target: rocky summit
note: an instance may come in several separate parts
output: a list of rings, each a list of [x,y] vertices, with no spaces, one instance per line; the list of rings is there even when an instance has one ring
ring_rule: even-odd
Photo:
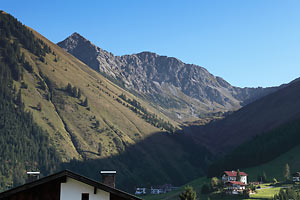
[[[150,102],[171,118],[182,121],[202,117],[212,113],[223,112],[239,109],[242,106],[256,99],[276,90],[276,88],[241,88],[233,86],[220,77],[215,76],[210,73],[204,68],[196,65],[184,63],[178,59],[173,57],[161,56],[151,52],[143,52],[136,54],[120,56],[115,56],[111,53],[96,46],[79,34],[75,33],[63,41],[58,43],[58,45],[73,55],[92,68],[104,74],[124,88],[137,94]]]

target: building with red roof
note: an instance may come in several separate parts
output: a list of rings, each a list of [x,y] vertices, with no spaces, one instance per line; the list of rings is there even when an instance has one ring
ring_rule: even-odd
[[[225,184],[227,191],[227,193],[234,194],[238,194],[243,192],[246,188],[246,184],[242,182],[238,181],[228,181],[230,182],[226,182]]]
[[[223,183],[226,183],[232,181],[236,181],[237,183],[237,172],[235,171],[224,171],[223,176],[222,174],[222,179]],[[241,182],[245,184],[246,186],[247,184],[247,176],[249,175],[244,172],[240,172],[240,178],[239,182]]]

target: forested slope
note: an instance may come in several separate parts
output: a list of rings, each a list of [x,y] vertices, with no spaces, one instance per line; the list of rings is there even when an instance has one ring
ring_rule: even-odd
[[[60,162],[60,157],[54,148],[49,145],[48,133],[42,130],[34,121],[31,113],[24,111],[24,105],[22,99],[22,89],[27,85],[21,85],[15,81],[22,81],[24,70],[30,70],[30,65],[24,59],[24,54],[20,53],[19,43],[25,48],[31,51],[42,59],[44,55],[43,51],[48,48],[40,41],[35,40],[33,34],[31,33],[15,19],[9,15],[1,12],[0,17],[0,95],[0,173],[0,190],[20,184],[25,182],[26,171],[37,170],[41,171],[43,175],[49,174],[56,169]],[[13,39],[19,38],[18,43]]]

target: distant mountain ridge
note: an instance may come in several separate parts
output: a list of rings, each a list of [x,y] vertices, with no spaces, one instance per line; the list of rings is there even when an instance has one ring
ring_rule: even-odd
[[[112,78],[125,88],[134,92],[165,109],[164,113],[173,118],[185,118],[198,117],[202,114],[239,109],[242,106],[276,90],[276,88],[241,88],[232,86],[226,81],[220,77],[217,77],[209,73],[205,68],[191,64],[186,64],[178,59],[172,57],[162,56],[149,52],[143,52],[136,54],[120,56],[115,56],[111,53],[96,46],[79,34],[74,33],[63,41],[58,43],[58,45],[95,70],[104,73]],[[173,109],[171,110],[179,115],[173,116],[167,109]]]
[[[199,143],[209,148],[212,152],[225,154],[248,140],[249,140],[257,135],[263,134],[276,128],[284,124],[300,118],[300,83],[299,78],[287,84],[285,84],[279,87],[277,91],[263,97],[247,105],[223,119],[206,125],[207,126],[194,126],[186,127],[185,132],[195,136],[194,139],[198,140]]]

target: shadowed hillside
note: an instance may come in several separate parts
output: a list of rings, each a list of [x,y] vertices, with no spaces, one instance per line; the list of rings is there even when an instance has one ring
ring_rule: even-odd
[[[160,185],[168,183],[178,186],[199,176],[203,176],[207,170],[207,166],[212,158],[210,153],[204,148],[198,145],[195,145],[192,141],[185,137],[180,135],[172,135],[157,133],[148,137],[134,145],[129,147],[123,152],[118,155],[115,155],[108,158],[98,159],[90,159],[83,162],[74,160],[64,164],[62,168],[67,168],[92,178],[96,180],[100,180],[100,170],[117,170],[116,183],[117,181],[116,187],[130,192],[134,192],[135,187],[146,187],[150,188],[153,185]]]
[[[300,117],[300,82],[296,80],[287,85],[284,85],[281,89],[258,100],[244,107],[228,116],[224,119],[209,124],[205,126],[195,126],[187,127],[184,132],[192,134],[194,138],[197,138],[198,142],[204,145],[214,152],[217,153],[224,153],[229,151],[246,141],[257,135],[261,134],[279,126],[282,124]]]

